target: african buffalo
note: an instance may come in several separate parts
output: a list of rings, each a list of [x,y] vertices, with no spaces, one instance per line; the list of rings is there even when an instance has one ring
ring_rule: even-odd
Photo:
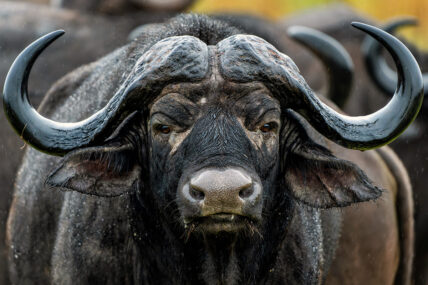
[[[401,75],[393,98],[388,105],[374,114],[357,118],[341,114],[313,94],[291,59],[257,36],[245,35],[238,29],[223,22],[199,15],[182,15],[168,22],[151,34],[149,29],[137,39],[94,63],[82,67],[64,77],[51,88],[38,113],[27,100],[27,82],[31,67],[39,54],[63,32],[54,32],[39,39],[22,52],[9,71],[4,90],[5,111],[13,127],[28,144],[41,151],[28,149],[18,175],[14,197],[8,221],[8,241],[11,278],[15,284],[135,284],[271,284],[275,283],[318,284],[325,281],[329,284],[373,284],[410,283],[412,251],[412,196],[406,172],[392,151],[387,148],[363,152],[346,149],[366,150],[384,145],[396,138],[414,119],[422,102],[422,79],[417,63],[405,46],[388,34],[371,26],[355,23],[356,27],[376,37],[391,53]],[[344,207],[369,200],[354,207]],[[355,273],[350,281],[349,272]]]

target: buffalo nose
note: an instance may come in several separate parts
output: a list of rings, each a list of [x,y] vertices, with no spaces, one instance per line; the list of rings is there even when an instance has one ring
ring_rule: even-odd
[[[243,170],[231,168],[223,170],[215,169],[206,169],[199,172],[190,178],[190,181],[183,187],[184,197],[192,204],[196,204],[200,207],[201,213],[204,216],[219,213],[244,214],[244,209],[255,205],[259,199],[261,191],[260,184],[254,182],[250,175]]]

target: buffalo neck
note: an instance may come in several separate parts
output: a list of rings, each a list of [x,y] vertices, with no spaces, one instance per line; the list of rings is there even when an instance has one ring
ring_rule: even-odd
[[[237,234],[220,233],[215,235],[204,235],[204,242],[205,252],[203,270],[201,277],[208,284],[236,284],[240,278],[240,265],[238,265],[236,244],[238,238]]]

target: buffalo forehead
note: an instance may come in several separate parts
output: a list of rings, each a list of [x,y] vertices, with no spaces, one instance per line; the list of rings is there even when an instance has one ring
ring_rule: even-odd
[[[159,103],[166,102],[166,99],[170,100],[173,99],[187,105],[191,100],[194,104],[203,105],[213,103],[228,103],[233,104],[239,101],[245,102],[246,97],[254,97],[274,100],[271,96],[269,91],[263,83],[259,82],[240,83],[232,82],[223,79],[218,76],[212,76],[202,81],[195,83],[191,83],[187,82],[167,85],[155,101],[154,108]]]
[[[208,49],[207,45],[197,38],[190,36],[177,36],[164,39],[158,42],[148,50],[138,59],[130,76],[141,82],[147,81],[156,82],[163,82],[171,80],[178,81],[188,81],[201,80],[206,77],[209,69],[209,62]]]
[[[261,80],[273,77],[277,77],[281,74],[287,74],[293,77],[300,77],[298,68],[290,58],[280,52],[273,46],[264,40],[256,36],[246,35],[236,35],[225,39],[218,43],[217,47],[219,56],[219,63],[221,72],[225,78],[229,78],[236,81],[247,82],[253,80]]]
[[[215,46],[208,46],[197,38],[189,36],[182,36],[166,38],[153,46],[137,63],[135,71],[141,74],[150,74],[151,80],[155,77],[165,77],[179,83],[171,84],[165,86],[155,101],[170,93],[180,93],[195,103],[204,104],[214,100],[228,102],[232,102],[246,94],[257,90],[259,94],[272,95],[264,83],[272,77],[280,77],[280,74],[288,74],[295,78],[300,76],[298,69],[290,58],[278,51],[271,45],[259,37],[247,35],[235,35],[221,41]]]

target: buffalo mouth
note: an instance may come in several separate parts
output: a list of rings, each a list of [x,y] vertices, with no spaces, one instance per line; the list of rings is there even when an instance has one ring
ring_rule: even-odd
[[[189,231],[189,235],[192,232],[198,232],[204,234],[231,233],[247,232],[251,235],[254,234],[259,233],[258,228],[259,221],[254,218],[237,214],[227,213],[217,213],[206,216],[202,216],[189,218],[184,219],[185,228]]]

